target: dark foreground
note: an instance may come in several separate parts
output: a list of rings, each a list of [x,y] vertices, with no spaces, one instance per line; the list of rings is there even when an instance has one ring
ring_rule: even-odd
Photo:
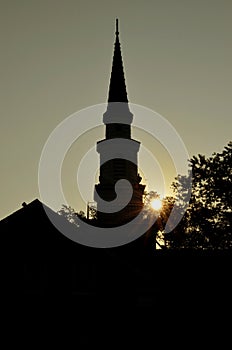
[[[92,248],[75,243],[56,231],[44,214],[43,208],[40,202],[36,200],[0,222],[1,235],[2,277],[1,289],[6,298],[1,299],[9,309],[13,305],[21,309],[19,316],[24,315],[25,320],[34,322],[36,317],[44,318],[43,322],[55,317],[63,321],[73,317],[82,327],[78,333],[81,344],[94,344],[94,339],[89,336],[89,328],[91,323],[92,330],[102,325],[101,331],[105,334],[104,327],[109,327],[107,335],[114,337],[115,333],[107,321],[115,317],[121,319],[118,325],[121,334],[128,335],[129,317],[131,326],[135,321],[135,328],[143,328],[145,333],[149,324],[148,317],[156,321],[160,318],[165,317],[165,322],[176,322],[175,318],[184,310],[190,315],[197,311],[199,321],[208,309],[214,314],[217,310],[230,311],[232,296],[231,274],[232,264],[232,251],[185,251],[157,250],[151,253],[146,251],[143,246],[142,239],[121,247],[105,249]],[[143,338],[140,332],[132,338],[143,342]],[[98,322],[100,318],[104,318],[104,325]],[[60,318],[63,311],[67,316]],[[186,322],[182,319],[181,327]],[[98,331],[96,335],[102,339]],[[118,334],[117,339],[122,339]]]

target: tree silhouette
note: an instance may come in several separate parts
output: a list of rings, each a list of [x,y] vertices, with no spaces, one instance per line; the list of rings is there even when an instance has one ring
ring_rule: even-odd
[[[63,204],[61,208],[58,212],[58,214],[63,216],[64,217],[71,223],[77,226],[78,228],[80,225],[80,221],[77,219],[80,218],[81,220],[85,220],[85,213],[82,211],[77,212],[70,206],[64,205]]]
[[[70,206],[65,205],[63,204],[61,208],[57,213],[60,215],[61,215],[66,218],[67,221],[79,228],[81,227],[81,222],[87,222],[92,225],[95,225],[97,220],[96,217],[96,211],[95,207],[91,206],[89,206],[89,217],[86,217],[85,213],[81,210],[77,212],[75,209]]]
[[[165,239],[170,248],[185,248],[220,249],[232,249],[232,234],[231,229],[232,211],[232,143],[230,141],[221,153],[213,153],[211,157],[207,158],[200,154],[191,158],[190,163],[192,170],[192,190],[190,202],[186,212],[183,218],[177,227],[170,233],[166,235]],[[176,196],[176,200],[181,204],[186,194],[186,177],[182,176],[178,176],[175,183],[173,183],[173,189]]]
[[[167,196],[162,199],[159,194],[155,191],[151,191],[145,194],[144,205],[144,219],[149,221],[149,220],[153,221],[155,215],[155,222],[145,235],[146,246],[150,246],[150,250],[155,250],[157,246],[160,248],[166,248],[166,244],[164,232],[168,219],[173,208],[175,202],[175,198],[171,196]],[[161,209],[157,210],[152,209],[152,201],[155,199],[159,199],[162,204]]]

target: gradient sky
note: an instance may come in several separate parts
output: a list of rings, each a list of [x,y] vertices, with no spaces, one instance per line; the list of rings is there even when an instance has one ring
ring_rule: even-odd
[[[231,139],[232,47],[231,43],[232,31],[232,2],[223,0],[163,0],[125,1],[23,0],[0,0],[1,84],[1,97],[0,110],[1,124],[0,133],[1,195],[0,219],[21,207],[22,202],[29,202],[39,197],[38,184],[38,164],[43,146],[53,129],[63,120],[71,114],[86,107],[106,102],[111,68],[115,28],[115,18],[119,17],[120,35],[129,102],[150,108],[163,116],[174,126],[184,142],[190,155],[203,154],[208,155],[221,150]],[[94,145],[102,131],[101,128],[89,136],[89,144],[79,145],[75,156],[78,163],[78,150]],[[85,209],[82,203],[73,199],[72,205],[78,210]],[[138,133],[136,138],[144,144],[150,138]],[[156,189],[156,182],[151,178],[147,180],[151,189]],[[167,171],[168,182],[172,173]]]

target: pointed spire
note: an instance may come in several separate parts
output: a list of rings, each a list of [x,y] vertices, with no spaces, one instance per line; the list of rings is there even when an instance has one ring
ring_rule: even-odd
[[[116,32],[115,33],[117,38],[119,36],[118,23],[118,17],[116,20]]]
[[[108,102],[128,102],[127,95],[126,87],[123,68],[123,64],[120,45],[119,38],[118,19],[116,19],[116,31],[115,33],[116,37],[114,47],[114,51],[112,68],[111,75],[109,90]]]

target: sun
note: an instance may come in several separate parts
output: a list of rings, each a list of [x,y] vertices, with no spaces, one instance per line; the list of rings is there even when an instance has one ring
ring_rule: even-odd
[[[150,204],[152,209],[154,210],[158,210],[157,211],[161,209],[162,205],[162,201],[159,199],[153,199]]]

